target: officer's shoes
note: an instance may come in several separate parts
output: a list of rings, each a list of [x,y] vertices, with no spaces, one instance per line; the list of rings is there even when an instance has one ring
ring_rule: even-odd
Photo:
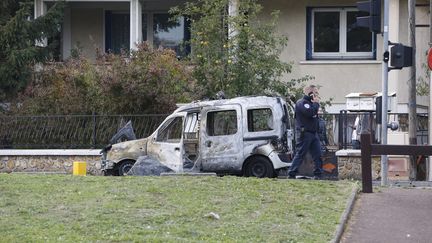
[[[288,175],[288,179],[296,179],[296,176],[294,175]]]
[[[322,176],[320,175],[315,175],[313,178],[313,180],[322,180]]]

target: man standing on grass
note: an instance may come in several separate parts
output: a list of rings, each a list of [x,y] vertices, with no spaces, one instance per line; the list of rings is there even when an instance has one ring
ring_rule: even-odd
[[[319,122],[318,111],[320,106],[319,103],[318,88],[314,85],[310,85],[304,88],[304,97],[296,102],[295,111],[295,126],[296,148],[296,153],[295,155],[288,173],[290,179],[295,179],[299,168],[307,152],[310,151],[314,162],[314,179],[320,179],[322,174],[321,146],[318,132],[319,130]]]

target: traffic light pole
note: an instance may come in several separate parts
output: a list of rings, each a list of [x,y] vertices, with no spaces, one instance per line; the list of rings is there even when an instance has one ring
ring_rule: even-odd
[[[384,14],[383,19],[384,17],[383,32],[383,51],[384,53],[382,65],[382,115],[381,140],[381,144],[386,145],[387,143],[387,129],[388,120],[387,122],[388,106],[388,72],[389,70],[388,65],[389,57],[388,59],[389,53],[389,0],[384,0]],[[381,155],[381,185],[384,186],[388,184],[388,160],[387,155]]]
[[[429,102],[428,117],[431,118],[432,116],[432,71],[429,65],[429,74],[430,78],[429,83]],[[432,1],[430,1],[429,6],[429,32],[430,30],[429,45],[430,50],[431,52],[432,44],[432,14],[431,16],[432,10]],[[427,175],[428,181],[432,181],[432,156],[429,156],[428,164],[428,177]],[[429,145],[432,145],[432,119],[428,119],[429,124],[428,129],[428,135]]]

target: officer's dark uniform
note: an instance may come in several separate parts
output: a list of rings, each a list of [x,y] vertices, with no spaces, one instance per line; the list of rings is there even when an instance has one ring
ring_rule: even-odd
[[[300,166],[307,152],[310,151],[311,154],[314,161],[314,175],[320,177],[322,173],[321,148],[320,141],[318,133],[319,129],[319,120],[318,115],[319,103],[313,103],[311,97],[305,95],[303,98],[297,101],[295,109],[296,137],[296,154],[292,162],[292,165],[289,170],[289,176],[293,177],[297,174],[299,166]]]

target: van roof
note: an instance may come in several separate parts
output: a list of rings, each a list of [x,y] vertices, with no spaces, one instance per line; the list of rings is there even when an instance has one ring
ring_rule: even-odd
[[[184,111],[202,107],[211,106],[215,106],[229,104],[239,104],[248,106],[273,105],[283,102],[284,104],[285,100],[279,96],[274,97],[266,96],[242,96],[239,97],[228,99],[209,100],[201,101],[194,101],[190,103],[182,104],[178,104],[179,108],[175,111]]]

